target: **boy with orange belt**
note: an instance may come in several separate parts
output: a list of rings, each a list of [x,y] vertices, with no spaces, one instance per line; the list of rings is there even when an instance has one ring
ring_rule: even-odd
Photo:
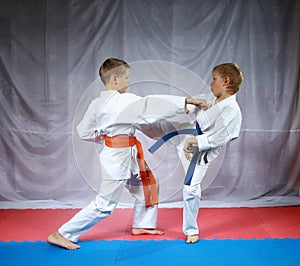
[[[84,233],[95,224],[112,214],[118,203],[122,191],[127,188],[135,199],[134,210],[134,218],[132,228],[132,234],[163,234],[163,232],[156,229],[157,219],[157,194],[155,180],[152,174],[144,160],[140,142],[134,137],[136,125],[152,123],[162,119],[166,119],[181,114],[186,111],[186,104],[198,105],[198,102],[191,98],[166,95],[140,97],[130,93],[125,93],[129,87],[128,78],[130,67],[125,61],[114,58],[109,58],[102,65],[99,71],[100,77],[106,87],[106,91],[101,92],[100,97],[92,101],[77,128],[80,137],[85,140],[99,142],[105,140],[105,146],[99,156],[101,172],[101,184],[99,192],[94,200],[48,237],[48,242],[71,250],[80,248],[76,243],[80,235]]]

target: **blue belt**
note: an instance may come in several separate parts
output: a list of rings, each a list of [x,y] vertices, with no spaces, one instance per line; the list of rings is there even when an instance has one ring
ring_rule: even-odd
[[[200,163],[202,156],[205,163],[206,164],[208,163],[207,156],[207,151],[208,150],[199,152],[199,150],[196,150],[193,154],[192,158],[187,171],[185,178],[184,184],[189,186],[191,183],[195,168],[197,164],[201,164]]]
[[[196,136],[199,135],[203,134],[203,133],[197,121],[196,124],[196,128],[194,129],[185,129],[181,130],[173,131],[167,134],[160,139],[156,142],[148,149],[150,153],[153,153],[158,149],[166,142],[173,137],[182,134],[188,134]],[[202,152],[200,152],[196,149],[194,153],[191,161],[187,171],[184,183],[186,185],[190,185],[196,165],[200,157],[201,160]],[[207,162],[207,159],[205,154],[204,158],[205,162]]]
[[[203,134],[199,125],[197,121],[196,123],[196,127],[195,129],[191,128],[192,129],[186,129],[175,131],[173,131],[167,134],[160,139],[156,142],[148,149],[150,153],[153,153],[158,149],[166,142],[173,137],[182,134],[188,134],[196,136],[199,135]]]

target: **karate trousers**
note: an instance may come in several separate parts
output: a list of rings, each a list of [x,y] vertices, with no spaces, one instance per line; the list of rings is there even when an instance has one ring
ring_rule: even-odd
[[[133,228],[156,228],[157,222],[157,205],[147,208],[145,206],[145,202],[142,184],[141,181],[134,176],[129,179],[119,180],[102,180],[101,183],[100,192],[92,202],[80,211],[67,222],[58,229],[59,233],[72,242],[77,242],[79,237],[97,223],[112,214],[118,203],[121,193],[126,187],[135,199],[134,210]]]
[[[194,173],[190,185],[184,185],[183,190],[183,231],[185,235],[195,235],[199,234],[199,231],[197,223],[197,218],[200,205],[201,193],[201,182],[207,171],[209,164],[204,162],[204,160],[201,160],[200,164],[196,165]]]

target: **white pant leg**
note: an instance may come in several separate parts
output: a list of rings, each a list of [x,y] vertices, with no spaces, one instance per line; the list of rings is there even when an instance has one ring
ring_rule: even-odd
[[[205,164],[202,159],[200,165],[196,165],[193,177],[190,186],[184,184],[183,193],[183,231],[185,235],[194,235],[199,233],[197,222],[198,211],[200,206],[201,188],[200,184],[202,180],[206,173],[209,164]]]
[[[156,228],[157,224],[157,219],[158,207],[159,206],[155,205],[147,208],[144,206],[135,206],[134,209],[134,218],[132,228]]]
[[[145,201],[143,189],[141,180],[136,178],[137,177],[133,176],[132,177],[127,183],[127,188],[135,199],[134,208],[134,216],[132,228],[156,228],[157,224],[157,220],[158,206],[156,205],[146,208],[145,205]]]
[[[80,211],[74,216],[66,223],[61,226],[58,230],[63,236],[73,242],[77,242],[79,236],[86,232],[93,226],[100,221],[107,217],[113,212],[117,205],[119,197],[126,184],[127,180],[102,180],[101,185],[100,192],[92,202],[87,206]]]

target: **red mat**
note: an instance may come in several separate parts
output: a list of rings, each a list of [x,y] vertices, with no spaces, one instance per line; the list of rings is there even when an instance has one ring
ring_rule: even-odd
[[[200,231],[200,237],[206,239],[251,239],[280,238],[300,238],[300,206],[294,207],[276,207],[254,208],[206,208],[200,209],[198,220]],[[45,241],[47,236],[75,214],[80,209],[41,209],[7,210],[0,210],[0,241],[6,242],[11,241],[35,241],[40,240]],[[186,239],[182,232],[182,209],[178,208],[164,208],[159,210],[158,223],[158,228],[164,230],[165,234],[162,236],[132,236],[130,233],[133,215],[133,209],[116,209],[114,213],[106,219],[100,222],[88,232],[79,239],[84,240],[141,240],[154,239],[159,240],[166,239],[170,240],[175,239]]]

